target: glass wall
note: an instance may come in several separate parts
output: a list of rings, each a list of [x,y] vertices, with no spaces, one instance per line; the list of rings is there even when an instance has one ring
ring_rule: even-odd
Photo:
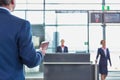
[[[120,47],[119,43],[120,45],[120,40],[119,36],[120,32],[120,24],[119,26],[117,25],[112,26],[114,25],[108,25],[106,28],[106,32],[107,46],[109,47],[111,54],[112,63],[112,67],[109,68],[113,70],[119,71],[120,69],[118,66],[120,65]]]
[[[59,43],[61,39],[65,39],[65,45],[69,47],[69,52],[71,53],[75,52],[73,53],[78,52],[87,52],[87,45],[86,47],[85,42],[88,42],[87,37],[87,13],[79,13],[81,12],[75,13],[73,15],[73,13],[66,11],[68,12],[62,13],[55,13],[55,12],[48,14],[50,13],[45,13],[47,14],[46,17],[47,17],[46,21],[46,25],[56,25],[55,27],[57,28],[53,29],[53,31],[51,36],[53,36],[52,39],[53,37],[52,41],[53,39],[52,43],[56,44],[55,37],[54,37],[56,33],[54,32],[58,32],[57,37],[58,38],[57,45],[53,45],[53,50],[50,51],[56,52],[55,51],[55,47],[61,44],[59,44]],[[46,26],[46,33],[50,33],[49,32],[48,28],[51,26]],[[49,20],[51,21],[48,21]]]

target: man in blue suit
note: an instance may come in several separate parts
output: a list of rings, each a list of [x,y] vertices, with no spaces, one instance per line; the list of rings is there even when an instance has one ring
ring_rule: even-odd
[[[45,53],[45,50],[43,50],[36,52],[35,48],[34,47],[31,39],[32,39],[30,23],[28,21],[24,20],[12,15],[11,12],[12,11],[14,10],[15,6],[15,0],[0,0],[0,80],[25,80],[23,68],[23,64],[24,64],[30,68],[32,68],[38,65],[39,65],[42,60]]]
[[[61,39],[61,45],[59,46],[57,46],[56,52],[59,53],[57,52],[62,53],[68,53],[68,47],[64,45],[64,41],[65,43],[64,39]]]
[[[110,66],[112,65],[111,62],[109,49],[107,48],[106,47],[106,41],[105,40],[101,40],[101,42],[100,42],[102,46],[101,48],[98,48],[96,59],[96,64],[97,62],[97,60],[100,55],[99,66],[99,72],[101,75],[101,80],[105,80],[107,76],[108,72],[107,64],[108,66],[107,60],[109,60]]]

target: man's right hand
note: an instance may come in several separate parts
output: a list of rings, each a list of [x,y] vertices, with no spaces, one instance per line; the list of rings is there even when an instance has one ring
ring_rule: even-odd
[[[43,55],[44,57],[46,53],[46,50],[41,48],[41,46],[39,49]]]

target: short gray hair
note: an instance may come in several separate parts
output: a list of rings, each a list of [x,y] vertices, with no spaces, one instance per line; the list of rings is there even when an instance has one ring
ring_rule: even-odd
[[[11,0],[0,0],[0,6],[7,5],[9,5],[11,2]]]

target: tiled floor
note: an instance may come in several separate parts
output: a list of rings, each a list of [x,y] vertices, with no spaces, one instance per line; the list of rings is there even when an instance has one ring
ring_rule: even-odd
[[[43,80],[43,73],[33,73],[31,74],[26,74],[26,80]],[[120,80],[120,71],[109,71],[108,75],[106,80]],[[100,80],[100,79],[99,78],[99,80]]]
[[[35,72],[37,73],[26,73],[26,80],[43,80],[43,73],[39,73]]]
[[[120,80],[120,71],[111,71],[107,74],[109,75],[107,76],[106,80]]]

